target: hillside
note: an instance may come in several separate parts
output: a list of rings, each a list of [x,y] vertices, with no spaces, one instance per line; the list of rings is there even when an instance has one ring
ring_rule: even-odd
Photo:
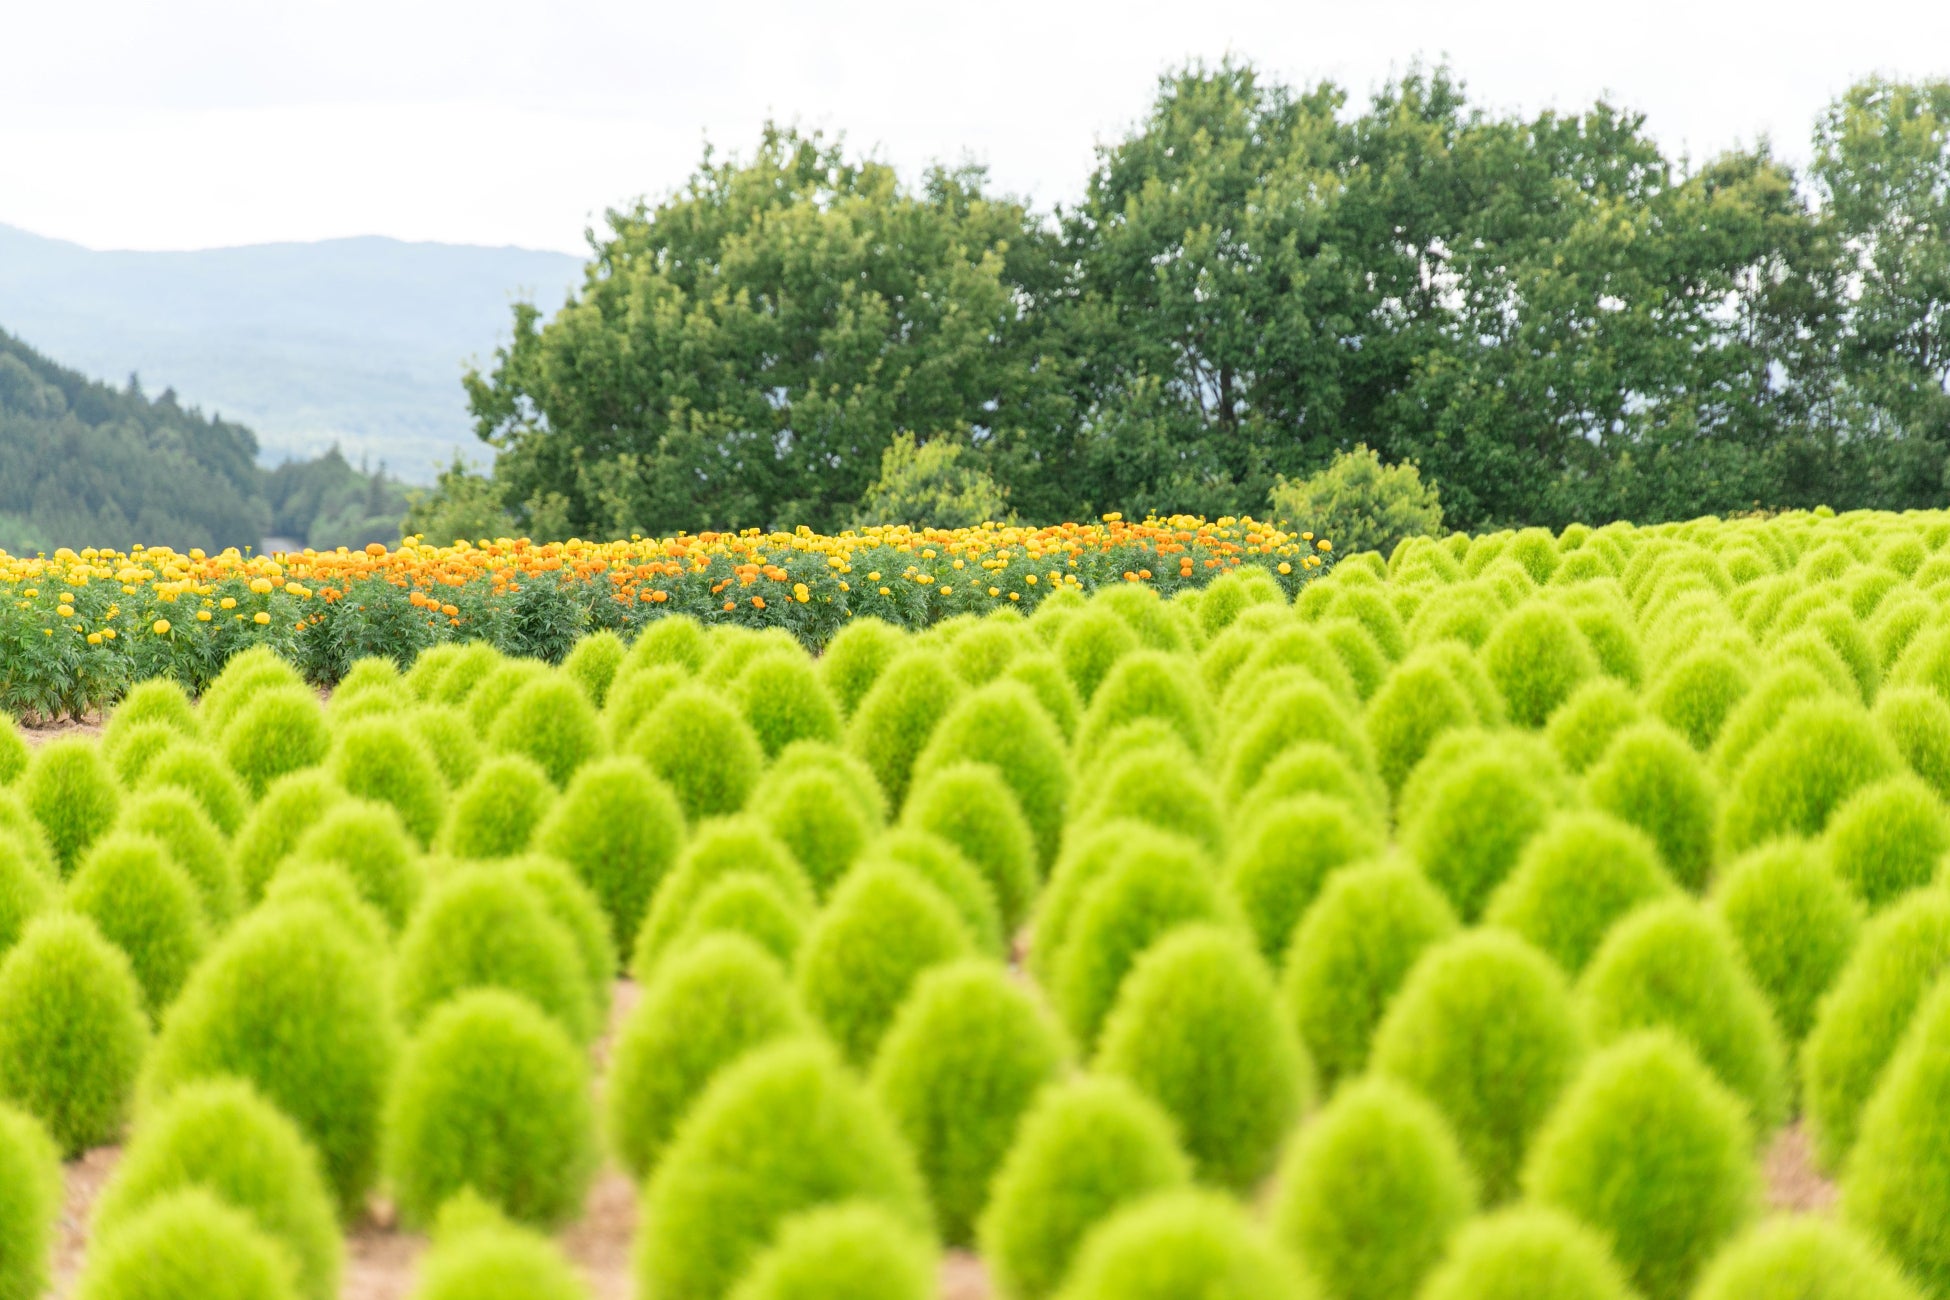
[[[175,386],[183,401],[251,426],[267,462],[314,454],[334,445],[385,464],[408,480],[429,480],[456,448],[476,448],[459,379],[469,359],[487,360],[507,329],[510,302],[527,297],[552,312],[581,273],[581,260],[565,254],[363,238],[183,252],[101,252],[0,225],[0,325],[87,375],[120,386],[131,372]]]

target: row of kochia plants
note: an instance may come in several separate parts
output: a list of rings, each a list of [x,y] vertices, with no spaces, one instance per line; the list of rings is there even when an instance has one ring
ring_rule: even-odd
[[[1348,559],[1294,596],[1248,568],[1167,601],[1138,583],[908,631],[856,618],[815,659],[789,633],[659,618],[635,637],[586,636],[557,668],[472,643],[354,664],[327,702],[268,650],[237,656],[196,700],[160,679],[133,688],[98,736],[0,745],[0,1300],[42,1295],[61,1194],[59,1158],[127,1142],[88,1220],[84,1300],[217,1295],[315,1300],[337,1294],[344,1231],[383,1198],[429,1238],[416,1297],[579,1297],[584,1286],[548,1233],[575,1220],[605,1159],[637,1184],[636,1293],[644,1300],[930,1297],[943,1249],[973,1251],[1007,1300],[1683,1300],[1950,1297],[1950,927],[1940,863],[1950,843],[1950,515],[1799,516],[1451,538]],[[1793,1124],[1839,1192],[1834,1213],[1767,1218],[1763,1163]],[[637,995],[610,1030],[619,973]]]

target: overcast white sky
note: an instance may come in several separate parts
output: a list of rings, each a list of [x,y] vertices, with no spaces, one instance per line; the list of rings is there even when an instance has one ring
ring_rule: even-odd
[[[100,248],[191,248],[360,234],[583,251],[582,229],[606,207],[675,187],[695,164],[704,140],[742,152],[766,116],[837,130],[909,171],[936,159],[984,161],[999,185],[1048,205],[1077,195],[1096,146],[1143,112],[1159,72],[1189,58],[1238,54],[1291,81],[1334,78],[1360,96],[1417,58],[1450,60],[1479,101],[1499,107],[1573,109],[1604,93],[1645,113],[1667,147],[1699,157],[1764,135],[1798,161],[1819,107],[1862,74],[1950,75],[1950,4],[1942,0],[1853,0],[1810,4],[1733,0],[1643,0],[1631,5],[1568,5],[1559,0],[1333,0],[1003,0],[945,5],[903,0],[825,0],[821,3],[606,0],[0,0],[7,49],[0,81],[0,221]]]

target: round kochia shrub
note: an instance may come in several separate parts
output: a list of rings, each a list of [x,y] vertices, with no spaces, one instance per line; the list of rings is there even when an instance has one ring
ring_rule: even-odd
[[[1196,839],[1214,857],[1223,853],[1230,820],[1216,783],[1202,771],[1188,753],[1175,744],[1136,745],[1105,756],[1100,766],[1078,782],[1079,805],[1071,811],[1072,824],[1123,817],[1135,819]],[[1265,779],[1249,798],[1258,801]]]
[[[875,829],[840,777],[827,770],[809,768],[766,780],[755,809],[800,864],[819,895],[827,895],[851,867],[867,845]]]
[[[241,1078],[296,1122],[317,1150],[343,1216],[357,1213],[376,1173],[380,1110],[395,1051],[395,1032],[380,973],[323,906],[293,903],[256,913],[239,923],[196,970],[169,1013],[147,1063],[143,1081],[144,1097],[159,1100],[187,1082],[228,1075]]]
[[[703,626],[687,615],[673,615],[657,619],[638,636],[625,659],[621,673],[629,673],[661,666],[671,666],[693,676],[703,668],[710,652],[709,636]]]
[[[1950,895],[1936,889],[1919,892],[1887,910],[1868,925],[1818,1013],[1800,1058],[1805,1110],[1819,1162],[1832,1173],[1839,1170],[1854,1141],[1860,1113],[1909,1026],[1919,1003],[1950,966]]]
[[[663,666],[626,673],[618,679],[605,705],[602,720],[614,751],[627,751],[636,732],[655,709],[669,694],[690,682],[689,676],[677,667]]]
[[[1316,794],[1289,798],[1258,808],[1233,851],[1226,868],[1226,887],[1254,936],[1262,956],[1276,968],[1282,961],[1295,928],[1331,873],[1346,864],[1375,856],[1383,847],[1381,836],[1357,810],[1342,800]]]
[[[758,780],[765,757],[743,718],[718,695],[703,687],[685,686],[666,694],[632,734],[627,746],[669,785],[690,820],[735,813],[744,806]]]
[[[1082,896],[1061,951],[1055,957],[1051,996],[1073,1038],[1087,1051],[1093,1044],[1131,968],[1152,945],[1174,929],[1193,922],[1217,920],[1226,913],[1219,888],[1208,872],[1186,869],[1168,855],[1138,855],[1111,866]]]
[[[260,798],[277,777],[322,763],[329,751],[331,738],[323,707],[314,693],[301,688],[266,691],[248,702],[222,735],[221,752],[225,761],[243,782],[253,799]]]
[[[686,925],[695,907],[715,883],[734,874],[760,877],[771,883],[797,912],[811,913],[815,899],[804,873],[781,842],[756,817],[744,816],[709,822],[699,827],[671,872],[662,880],[635,941],[630,968],[639,982],[648,982],[657,962]]]
[[[336,801],[299,839],[292,855],[299,861],[336,864],[344,869],[368,902],[378,909],[395,931],[402,927],[422,893],[424,872],[411,837],[392,805],[360,799]]]
[[[1117,1210],[1154,1192],[1187,1186],[1191,1167],[1177,1148],[1171,1120],[1155,1103],[1120,1078],[1086,1075],[1048,1086],[1030,1106],[994,1180],[979,1231],[981,1253],[1001,1294],[1019,1300],[1043,1300],[1056,1289],[1089,1230]]]
[[[551,914],[544,895],[510,870],[494,867],[458,867],[431,889],[400,938],[392,996],[403,1025],[414,1028],[439,1005],[472,988],[495,988],[521,996],[558,1021],[578,1042],[590,1042],[598,1027],[598,1013],[571,932]]]
[[[524,684],[500,711],[485,736],[490,749],[500,753],[520,755],[534,761],[556,787],[565,785],[577,769],[604,749],[604,739],[594,704],[574,681],[555,673]]]
[[[1932,1295],[1943,1295],[1950,1284],[1950,1173],[1950,1151],[1940,1137],[1950,1123],[1950,994],[1941,982],[1920,1007],[1902,1043],[1862,1111],[1859,1134],[1843,1172],[1841,1206],[1844,1218],[1864,1230]]]
[[[1139,638],[1129,623],[1104,606],[1093,603],[1067,618],[1055,643],[1056,651],[1081,700],[1087,705],[1102,682],[1120,658],[1138,648]]]
[[[404,677],[410,691],[431,702],[461,707],[482,681],[506,660],[491,643],[471,642],[455,649],[450,655],[443,655],[444,647],[436,647],[422,654]],[[429,655],[437,656],[430,666],[431,676],[420,677],[421,665],[427,663]]]
[[[803,771],[820,771],[839,779],[870,826],[879,827],[886,823],[888,812],[885,794],[870,767],[858,757],[837,745],[811,741],[801,741],[787,747],[772,764],[767,774],[769,780],[782,781]]]
[[[257,903],[279,863],[294,850],[304,832],[318,821],[328,809],[348,796],[331,775],[317,769],[290,774],[275,783],[253,810],[232,841],[231,854],[244,907]]]
[[[104,726],[101,739],[102,746],[111,756],[128,732],[138,726],[159,723],[172,729],[185,738],[200,739],[200,725],[188,696],[178,683],[168,677],[152,677],[135,684],[113,709]]]
[[[1723,645],[1708,644],[1681,655],[1667,667],[1648,692],[1647,705],[1651,713],[1688,740],[1695,750],[1703,753],[1711,748],[1729,714],[1753,685],[1746,665]]]
[[[1810,1215],[1767,1222],[1732,1243],[1713,1260],[1693,1294],[1695,1300],[1922,1300],[1923,1293],[1867,1241],[1844,1226]]]
[[[1142,718],[1160,718],[1170,725],[1195,755],[1206,751],[1212,725],[1211,710],[1194,660],[1149,650],[1126,655],[1115,664],[1091,699],[1078,736],[1078,747],[1088,750],[1099,746],[1116,728]]]
[[[1445,1258],[1417,1294],[1418,1300],[1637,1300],[1610,1253],[1602,1235],[1558,1210],[1526,1206],[1483,1217],[1463,1226],[1454,1237]]]
[[[534,847],[567,864],[597,898],[609,920],[612,939],[619,953],[629,953],[657,887],[677,860],[685,832],[683,812],[671,790],[639,759],[628,755],[596,760],[579,768],[562,795],[554,801],[531,839]]]
[[[1833,812],[1824,835],[1825,854],[1837,875],[1869,909],[1881,908],[1909,891],[1930,884],[1945,853],[1950,851],[1950,812],[1929,785],[1914,776],[1902,775],[1870,785],[1856,792]]]
[[[1295,1254],[1328,1295],[1348,1300],[1386,1300],[1415,1294],[1418,1283],[1438,1259],[1449,1236],[1476,1210],[1475,1188],[1469,1169],[1441,1115],[1420,1096],[1390,1081],[1376,1078],[1348,1085],[1302,1129],[1283,1157],[1271,1213],[1274,1235]]]
[[[1769,735],[1755,746],[1739,769],[1722,812],[1720,834],[1724,849],[1733,854],[1782,834],[1819,835],[1833,812],[1858,790],[1894,772],[1898,761],[1890,744],[1876,731],[1861,708],[1836,701],[1817,701],[1793,706]]]
[[[1235,732],[1226,765],[1226,789],[1235,802],[1256,785],[1267,767],[1288,748],[1306,742],[1324,743],[1337,748],[1355,770],[1365,774],[1374,770],[1367,742],[1343,710],[1337,698],[1325,687],[1309,680],[1297,679],[1270,693],[1241,730]]]
[[[418,1261],[410,1300],[589,1300],[589,1289],[555,1243],[536,1232],[515,1226],[470,1190],[453,1197],[440,1211],[434,1228],[432,1248]]]
[[[497,990],[478,990],[460,996],[432,1013],[400,1061],[386,1105],[385,1167],[404,1220],[427,1225],[450,1195],[469,1188],[514,1219],[546,1227],[562,1223],[578,1214],[597,1166],[595,1120],[583,1054],[558,1025],[525,1000]]]
[[[1684,739],[1661,724],[1648,722],[1621,732],[1585,778],[1585,796],[1590,805],[1644,831],[1657,845],[1668,871],[1679,885],[1699,893],[1706,888],[1714,858],[1715,796],[1703,765]]]
[[[139,783],[147,768],[157,755],[185,738],[184,734],[166,723],[152,722],[131,727],[122,733],[114,747],[103,745],[102,753],[110,762],[113,772],[124,786],[133,787]]]
[[[194,883],[170,858],[158,840],[119,831],[97,841],[86,853],[67,890],[69,908],[93,922],[100,933],[127,955],[151,1018],[160,1018],[207,947],[210,935]]]
[[[1056,1077],[1066,1061],[1065,1045],[1055,1024],[1026,988],[997,963],[971,960],[938,967],[921,976],[890,1026],[876,1057],[871,1080],[874,1092],[915,1155],[930,1197],[941,1238],[949,1245],[970,1246],[995,1173],[1010,1148],[1022,1116],[1038,1091]]]
[[[115,1138],[125,1118],[148,1037],[139,988],[126,957],[81,916],[50,914],[33,921],[0,964],[0,1101],[10,1101],[39,1120],[67,1158]]]
[[[1446,731],[1475,724],[1479,719],[1468,694],[1455,680],[1442,661],[1427,651],[1417,651],[1383,682],[1367,705],[1363,723],[1380,775],[1391,793],[1397,792],[1438,735]]]
[[[1676,892],[1662,865],[1656,847],[1642,832],[1603,812],[1560,812],[1526,847],[1517,866],[1492,897],[1483,918],[1487,924],[1514,932],[1553,960],[1572,977],[1581,972],[1615,921],[1638,905]]]
[[[425,745],[450,789],[461,785],[476,771],[482,756],[482,743],[464,714],[456,707],[428,704],[407,710],[400,715],[408,727]]]
[[[1060,1292],[1061,1300],[1229,1300],[1313,1300],[1319,1292],[1298,1266],[1271,1242],[1236,1202],[1213,1193],[1189,1190],[1165,1193],[1119,1211],[1086,1239]]]
[[[1582,775],[1603,754],[1617,734],[1641,720],[1643,715],[1637,696],[1621,683],[1607,677],[1587,681],[1553,713],[1545,728],[1545,737],[1569,772]]]
[[[1783,1118],[1787,1100],[1783,1044],[1768,1003],[1743,963],[1739,949],[1723,923],[1708,909],[1690,900],[1676,899],[1645,905],[1621,921],[1607,937],[1583,975],[1578,992],[1594,1043],[1605,1044],[1642,1029],[1665,1028],[1682,1040],[1717,1077],[1745,1101],[1759,1130],[1769,1129]]]
[[[267,888],[262,906],[268,907],[295,902],[311,902],[323,906],[342,927],[346,935],[366,951],[372,959],[382,961],[389,958],[394,935],[384,916],[361,895],[357,886],[343,867],[332,863],[293,862],[287,865]]]
[[[548,666],[536,660],[524,658],[510,658],[502,661],[469,692],[464,709],[473,728],[484,738],[490,734],[499,715],[519,691],[530,683],[548,679],[552,675]]]
[[[0,1103],[0,1300],[41,1300],[51,1283],[48,1266],[54,1240],[54,1230],[62,1209],[64,1186],[58,1151],[41,1126],[27,1114]]]
[[[640,1293],[666,1300],[718,1300],[743,1275],[790,1215],[825,1204],[853,1200],[880,1205],[914,1229],[924,1232],[929,1216],[919,1175],[891,1123],[825,1044],[802,1040],[774,1045],[748,1055],[714,1081],[681,1127],[642,1195],[635,1274]]]
[[[1510,873],[1529,838],[1542,828],[1553,810],[1550,791],[1531,779],[1531,769],[1521,756],[1492,746],[1436,775],[1402,832],[1403,843],[1465,921],[1475,921],[1498,885]]]
[[[934,888],[950,903],[968,930],[979,951],[1002,958],[1010,951],[993,891],[987,879],[953,844],[924,830],[898,829],[883,834],[871,848],[870,857],[895,862],[909,869]]]
[[[1879,694],[1872,715],[1878,730],[1890,741],[1909,768],[1943,798],[1950,798],[1950,704],[1933,690],[1918,688],[1889,688]]]
[[[828,644],[816,663],[816,671],[843,715],[850,717],[883,671],[908,643],[906,633],[876,618],[856,618],[846,623]]]
[[[762,654],[744,668],[731,691],[767,758],[775,758],[788,744],[802,740],[837,742],[841,735],[840,711],[805,655],[794,650]]]
[[[885,793],[889,807],[897,812],[904,804],[915,764],[937,726],[967,689],[941,655],[923,649],[904,653],[886,666],[853,712],[846,736],[847,747],[870,767]]]
[[[883,1208],[869,1204],[844,1204],[809,1210],[784,1221],[775,1243],[756,1259],[732,1293],[732,1300],[824,1300],[843,1296],[853,1300],[932,1300],[937,1288],[935,1250],[925,1236]]]
[[[135,796],[123,805],[116,829],[153,838],[161,843],[175,865],[185,872],[196,887],[204,915],[216,929],[227,925],[241,908],[240,892],[229,849],[216,827],[193,797],[180,790],[163,789]]]
[[[541,897],[549,913],[571,937],[601,1022],[619,964],[618,954],[610,940],[606,921],[595,895],[578,880],[566,864],[543,855],[531,854],[510,862],[506,867]]]
[[[1651,1033],[1626,1037],[1592,1059],[1538,1135],[1523,1180],[1529,1201],[1565,1211],[1603,1234],[1634,1287],[1648,1300],[1682,1300],[1702,1266],[1757,1210],[1759,1189],[1746,1106],[1669,1034]]]
[[[62,875],[70,875],[87,847],[114,824],[122,797],[114,777],[94,742],[71,736],[55,738],[43,745],[16,786],[26,807],[43,829]]]
[[[1862,921],[1861,908],[1816,849],[1798,842],[1773,842],[1728,866],[1715,888],[1712,905],[1739,948],[1746,968],[1768,1001],[1776,1023],[1790,1049],[1801,1042],[1813,1025],[1817,1004],[1839,974],[1857,940]]]
[[[97,1240],[109,1240],[147,1207],[183,1188],[198,1188],[248,1217],[257,1230],[283,1246],[297,1265],[296,1278],[304,1295],[329,1300],[337,1295],[342,1250],[333,1203],[314,1154],[294,1124],[240,1081],[221,1080],[186,1087],[139,1123],[135,1136],[94,1206],[89,1230]]]
[[[1477,1176],[1486,1203],[1499,1203],[1513,1194],[1529,1142],[1582,1062],[1586,1044],[1564,976],[1546,957],[1512,935],[1481,930],[1453,938],[1423,955],[1391,1004],[1375,1036],[1370,1069],[1405,1084],[1430,1100],[1447,1120]]]
[[[701,939],[664,962],[618,1031],[606,1089],[610,1138],[621,1164],[640,1183],[650,1175],[681,1120],[718,1072],[753,1049],[808,1028],[780,964],[742,935],[716,934]]]
[[[972,938],[947,900],[909,869],[893,863],[873,862],[856,869],[838,889],[802,944],[796,973],[799,992],[805,1007],[856,1067],[866,1067],[917,977],[928,967],[969,954]]]
[[[1580,684],[1599,670],[1586,638],[1568,613],[1557,606],[1539,601],[1526,604],[1506,616],[1492,632],[1481,653],[1485,669],[1503,697],[1511,722],[1533,728],[1542,727],[1550,715]]]
[[[257,1229],[248,1216],[200,1188],[190,1187],[161,1198],[124,1223],[118,1231],[91,1244],[85,1268],[74,1287],[75,1300],[295,1300],[300,1295],[292,1259],[283,1247]]]
[[[1360,1072],[1368,1058],[1371,1040],[1388,1004],[1423,952],[1456,931],[1458,922],[1441,893],[1415,868],[1399,861],[1347,868],[1331,877],[1296,929],[1281,982],[1286,1002],[1300,1038],[1325,1087]]]
[[[994,895],[1004,929],[1012,933],[1022,923],[1039,885],[1040,874],[1035,839],[1013,790],[997,769],[985,763],[952,763],[929,772],[913,785],[902,819],[903,825],[938,836],[958,850],[985,878]]]
[[[667,948],[673,952],[682,950],[710,935],[725,934],[745,937],[769,953],[780,965],[791,966],[815,914],[811,905],[790,897],[759,873],[734,871],[716,880],[700,895]]]
[[[485,761],[466,785],[457,791],[448,810],[439,843],[444,853],[464,859],[489,859],[514,857],[526,851],[537,827],[557,796],[546,772],[529,758],[516,754],[503,754]]]
[[[1031,972],[1046,988],[1054,984],[1059,962],[1080,909],[1098,883],[1118,867],[1142,859],[1158,859],[1161,869],[1192,877],[1212,872],[1208,857],[1197,844],[1141,822],[1118,820],[1074,831],[1047,887],[1037,900],[1028,964]]]
[[[1203,1180],[1242,1190],[1268,1171],[1287,1129],[1312,1101],[1315,1080],[1307,1056],[1281,1013],[1271,977],[1245,937],[1214,927],[1195,925],[1168,936],[1146,952],[1127,977],[1104,1029],[1094,1068],[1126,1078],[1160,1102],[1175,1119],[1187,1151]]]
[[[0,828],[0,959],[12,947],[30,921],[54,907],[60,897],[59,884],[52,876],[51,868],[45,868],[23,849],[12,835]]]
[[[199,722],[209,736],[219,735],[239,710],[259,692],[282,687],[303,685],[300,675],[268,645],[256,645],[233,656],[203,692],[198,707]]]
[[[600,710],[603,706],[610,687],[623,663],[628,650],[620,636],[606,628],[581,637],[560,665],[561,674],[580,688],[595,709]]]
[[[958,702],[941,721],[914,764],[913,777],[918,783],[939,769],[964,762],[986,763],[995,768],[1012,790],[1037,844],[1039,870],[1052,862],[1060,839],[1069,784],[1069,767],[1061,736],[1026,685],[1004,680],[984,687]]]
[[[171,787],[184,789],[195,796],[224,835],[235,835],[249,810],[248,799],[243,788],[227,766],[211,748],[194,742],[178,741],[159,753],[146,767],[136,788],[140,791]]]
[[[401,721],[385,716],[358,719],[339,726],[329,764],[331,774],[348,794],[392,805],[421,848],[428,847],[442,820],[448,791],[445,781],[423,742]]]

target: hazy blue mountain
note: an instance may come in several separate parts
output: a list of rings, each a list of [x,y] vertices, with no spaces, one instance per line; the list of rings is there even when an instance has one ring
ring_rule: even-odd
[[[472,436],[459,379],[470,360],[486,361],[509,333],[510,303],[527,298],[552,313],[581,277],[581,259],[556,252],[406,242],[374,237],[183,252],[95,251],[0,224],[0,325],[68,366],[119,386],[135,371],[149,388],[173,387],[182,402],[254,428],[266,463],[313,455],[337,443],[354,460],[382,461],[408,480],[428,481],[457,447],[480,459],[485,450]]]

